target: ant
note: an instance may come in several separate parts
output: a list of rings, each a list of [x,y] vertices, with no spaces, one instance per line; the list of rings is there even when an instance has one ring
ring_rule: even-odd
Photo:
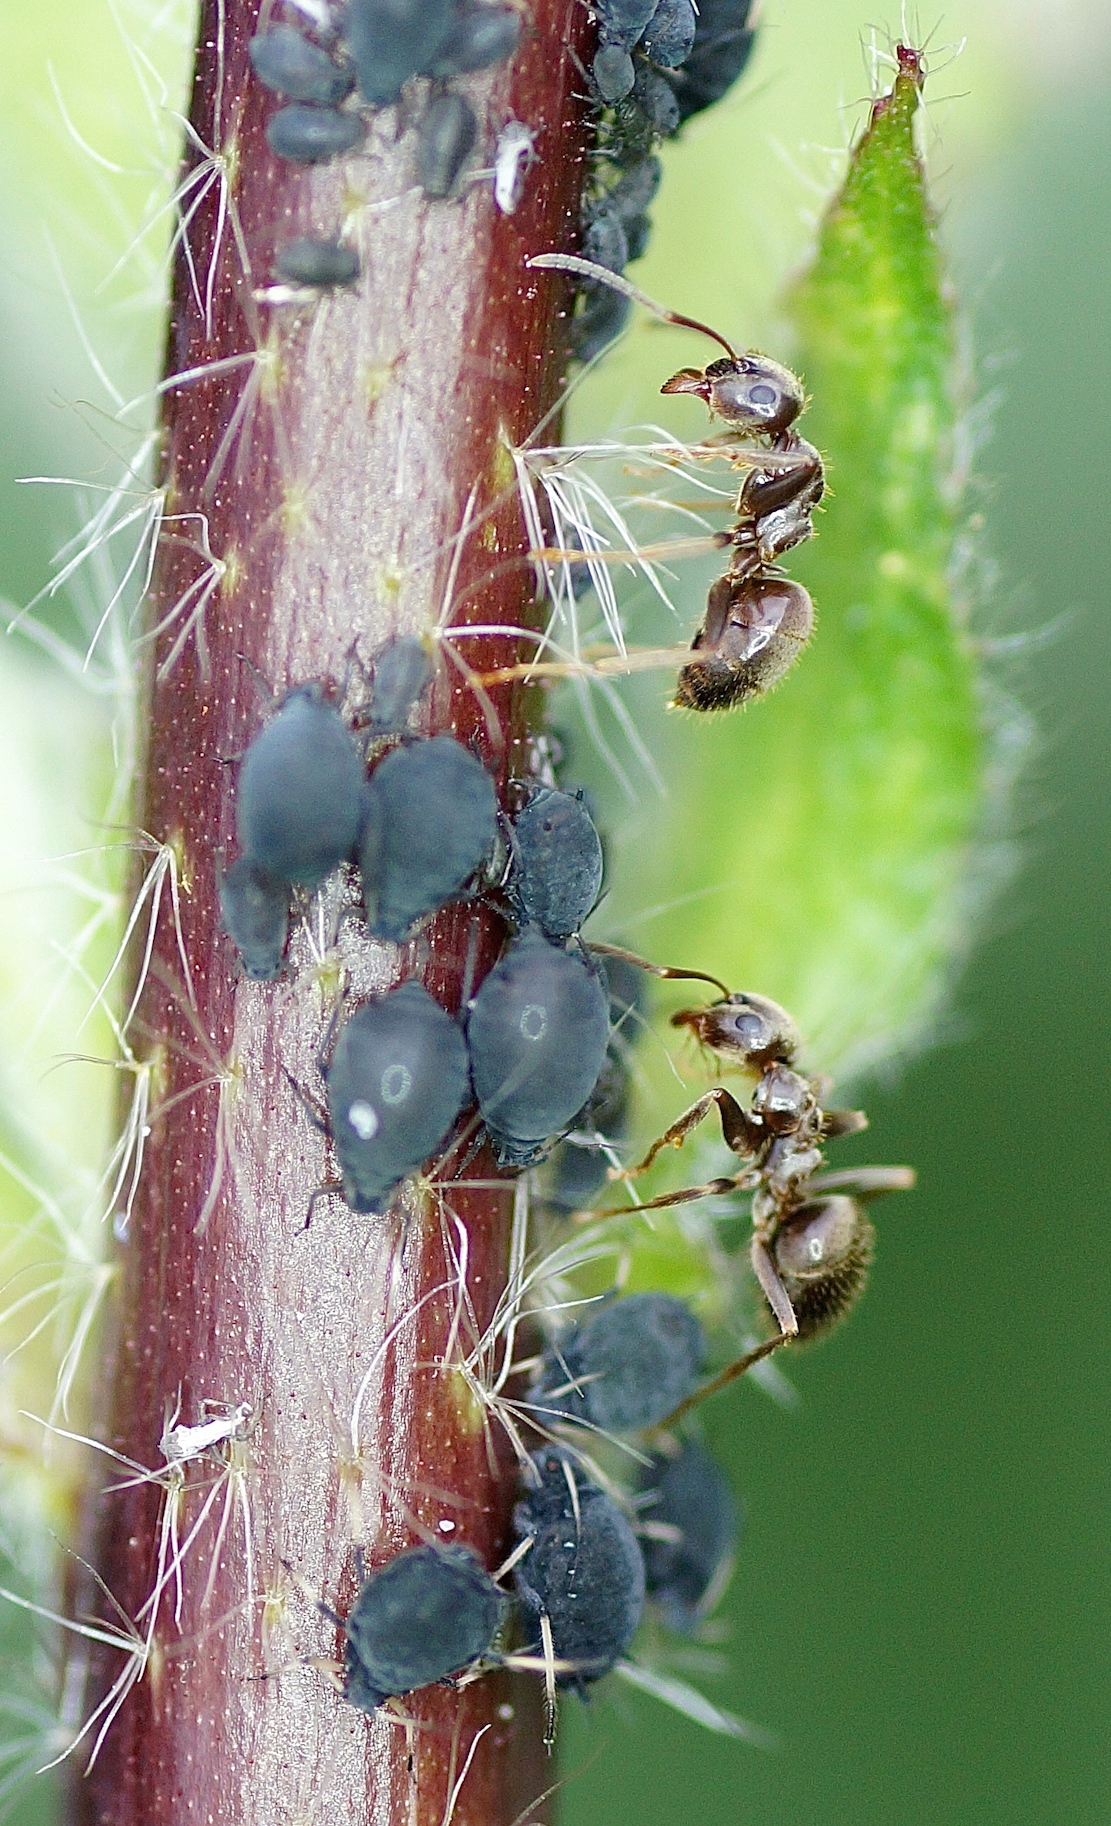
[[[751,1258],[753,1271],[780,1331],[731,1364],[681,1404],[661,1425],[667,1426],[707,1396],[745,1373],[753,1364],[790,1341],[821,1337],[846,1315],[863,1291],[874,1248],[874,1230],[862,1207],[879,1195],[914,1188],[916,1173],[908,1167],[861,1167],[838,1171],[824,1171],[824,1142],[868,1127],[863,1112],[824,1107],[830,1080],[796,1069],[801,1040],[792,1018],[774,1000],[728,989],[712,976],[653,965],[622,953],[659,977],[705,980],[722,990],[722,999],[704,1007],[678,1010],[671,1018],[671,1025],[686,1028],[717,1058],[757,1078],[747,1107],[721,1085],[707,1091],[666,1129],[637,1166],[613,1174],[627,1181],[648,1170],[666,1146],[679,1147],[713,1109],[718,1112],[725,1144],[743,1163],[736,1173],[649,1200],[637,1209],[658,1209],[736,1190],[753,1192]]]
[[[757,352],[739,352],[711,326],[659,305],[621,276],[577,256],[553,254],[532,257],[529,266],[565,270],[629,296],[670,324],[694,330],[716,342],[727,353],[703,369],[683,368],[663,383],[662,394],[696,394],[729,429],[711,442],[735,469],[746,471],[734,506],[735,526],[714,537],[716,546],[733,548],[728,568],[710,589],[705,614],[691,644],[692,657],[680,667],[673,706],[705,711],[730,709],[768,690],[784,676],[810,638],[814,617],[812,600],[804,587],[780,574],[777,560],[813,534],[812,516],[824,493],[824,467],[819,451],[793,428],[807,401],[800,380],[787,367]],[[486,674],[484,684],[522,677],[560,676],[567,667],[540,661]],[[599,672],[636,669],[636,655],[601,660]],[[644,654],[641,663],[659,663],[673,654]]]

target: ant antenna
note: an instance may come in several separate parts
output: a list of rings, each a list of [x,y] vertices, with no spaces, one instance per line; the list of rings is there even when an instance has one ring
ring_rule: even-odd
[[[663,321],[677,326],[690,328],[709,337],[720,345],[734,361],[738,360],[737,352],[725,338],[708,325],[664,307],[622,276],[579,256],[553,253],[534,256],[526,261],[526,265],[533,268],[552,269],[571,272],[623,294],[641,305]]]

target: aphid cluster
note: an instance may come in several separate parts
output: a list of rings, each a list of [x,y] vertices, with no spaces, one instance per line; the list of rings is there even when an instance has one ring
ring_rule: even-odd
[[[660,165],[652,150],[661,140],[672,137],[691,116],[721,99],[746,68],[754,44],[755,28],[749,24],[753,0],[717,0],[697,6],[690,0],[595,0],[599,45],[590,66],[590,88],[599,111],[599,151],[592,164],[591,183],[583,202],[581,254],[593,263],[617,274],[645,252],[651,228],[648,210],[660,182]],[[572,330],[573,353],[583,362],[593,360],[624,328],[631,307],[629,298],[587,279]]]

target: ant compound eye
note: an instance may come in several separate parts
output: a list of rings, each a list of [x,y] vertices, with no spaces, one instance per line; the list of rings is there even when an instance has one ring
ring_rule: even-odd
[[[686,1635],[693,1632],[723,1590],[734,1558],[739,1525],[738,1507],[730,1489],[713,1459],[701,1446],[688,1441],[674,1458],[655,1454],[645,1472],[638,1512],[648,1596],[669,1628]]]
[[[468,1095],[467,1047],[459,1024],[419,985],[411,981],[360,1008],[342,1027],[325,1077],[331,1129],[348,1205],[358,1213],[379,1214],[396,1186],[440,1149]]]
[[[702,1325],[681,1299],[666,1294],[642,1293],[615,1299],[584,1322],[561,1334],[546,1355],[532,1398],[546,1420],[553,1412],[606,1433],[622,1434],[641,1431],[659,1423],[694,1391],[706,1353]]]
[[[494,784],[479,760],[454,738],[445,735],[404,745],[391,751],[372,773],[362,792],[363,821],[359,858],[368,924],[372,936],[400,943],[418,920],[442,907],[472,875],[494,843],[498,826]]]
[[[874,1230],[855,1198],[836,1193],[801,1207],[781,1224],[774,1245],[774,1258],[798,1320],[800,1339],[821,1335],[846,1315],[864,1289],[874,1250]]]
[[[361,268],[359,256],[356,250],[337,241],[307,237],[297,237],[276,250],[274,264],[277,275],[291,284],[311,287],[321,290],[330,290],[353,284],[359,277]]]
[[[740,577],[728,572],[710,588],[705,621],[691,645],[698,657],[680,669],[674,702],[677,706],[704,711],[732,708],[764,692],[780,681],[804,648],[813,628],[813,604],[805,588],[793,581],[767,574]]]
[[[245,975],[255,981],[272,981],[279,975],[289,929],[290,883],[277,878],[244,855],[231,866],[220,882],[219,893],[223,925],[238,949]]]
[[[256,76],[264,86],[297,102],[330,106],[344,100],[354,87],[354,73],[338,65],[326,50],[310,41],[289,24],[279,24],[257,34],[249,43],[248,52]]]
[[[681,1010],[671,1017],[673,1026],[688,1026],[702,1044],[722,1056],[759,1071],[774,1063],[790,1064],[802,1043],[797,1028],[787,1012],[768,998],[738,992],[704,1009]]]
[[[805,402],[801,383],[788,369],[763,356],[742,356],[734,363],[715,363],[707,372],[707,378],[712,376],[708,402],[711,411],[739,430],[773,436],[785,431],[799,415]]]
[[[312,889],[353,852],[358,835],[362,764],[354,742],[338,711],[324,700],[317,686],[304,686],[289,693],[276,714],[247,748],[237,780],[236,813],[240,847],[253,862],[279,880]]]
[[[477,117],[465,97],[453,90],[435,97],[428,106],[420,125],[416,158],[418,180],[426,197],[433,200],[446,199],[452,192],[475,143],[478,131]]]
[[[580,1687],[607,1674],[627,1649],[642,1619],[645,1596],[644,1554],[627,1519],[607,1495],[575,1469],[571,1456],[550,1448],[528,1461],[526,1493],[513,1512],[514,1527],[518,1540],[532,1543],[513,1574],[527,1626],[535,1630],[528,1652],[541,1653],[540,1618],[548,1618],[555,1660],[572,1664],[570,1669],[556,1674],[556,1685]]]
[[[413,1548],[394,1557],[366,1579],[344,1625],[346,1637],[346,1699],[363,1711],[373,1711],[384,1699],[437,1683],[485,1657],[503,1620],[508,1603],[474,1553],[465,1547],[434,1544]]]
[[[608,999],[599,974],[581,957],[551,945],[535,927],[516,940],[485,978],[473,1002],[466,1027],[475,1095],[501,1165],[530,1165],[543,1157],[552,1142],[565,1132],[592,1094],[604,1064],[610,1031]]]
[[[286,161],[303,164],[326,164],[351,153],[363,143],[366,130],[363,121],[355,114],[307,104],[292,103],[276,111],[267,124],[265,135],[273,155]]]

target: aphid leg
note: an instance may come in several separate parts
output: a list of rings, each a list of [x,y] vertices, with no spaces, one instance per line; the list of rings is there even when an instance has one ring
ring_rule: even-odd
[[[284,1066],[282,1069],[289,1084],[305,1111],[312,1126],[326,1137],[331,1133],[325,1109],[315,1097],[296,1081]]]
[[[306,1231],[310,1227],[317,1202],[325,1198],[344,1197],[344,1188],[341,1180],[329,1180],[322,1183],[313,1190],[309,1197],[305,1220],[302,1230]]]
[[[668,1146],[679,1147],[715,1106],[719,1112],[724,1140],[732,1152],[740,1156],[755,1155],[764,1138],[763,1132],[727,1089],[719,1086],[708,1091],[674,1122],[652,1145],[644,1159],[635,1167],[618,1170],[615,1176],[626,1180],[641,1175],[649,1169],[663,1149]],[[732,1186],[731,1180],[724,1183]]]

